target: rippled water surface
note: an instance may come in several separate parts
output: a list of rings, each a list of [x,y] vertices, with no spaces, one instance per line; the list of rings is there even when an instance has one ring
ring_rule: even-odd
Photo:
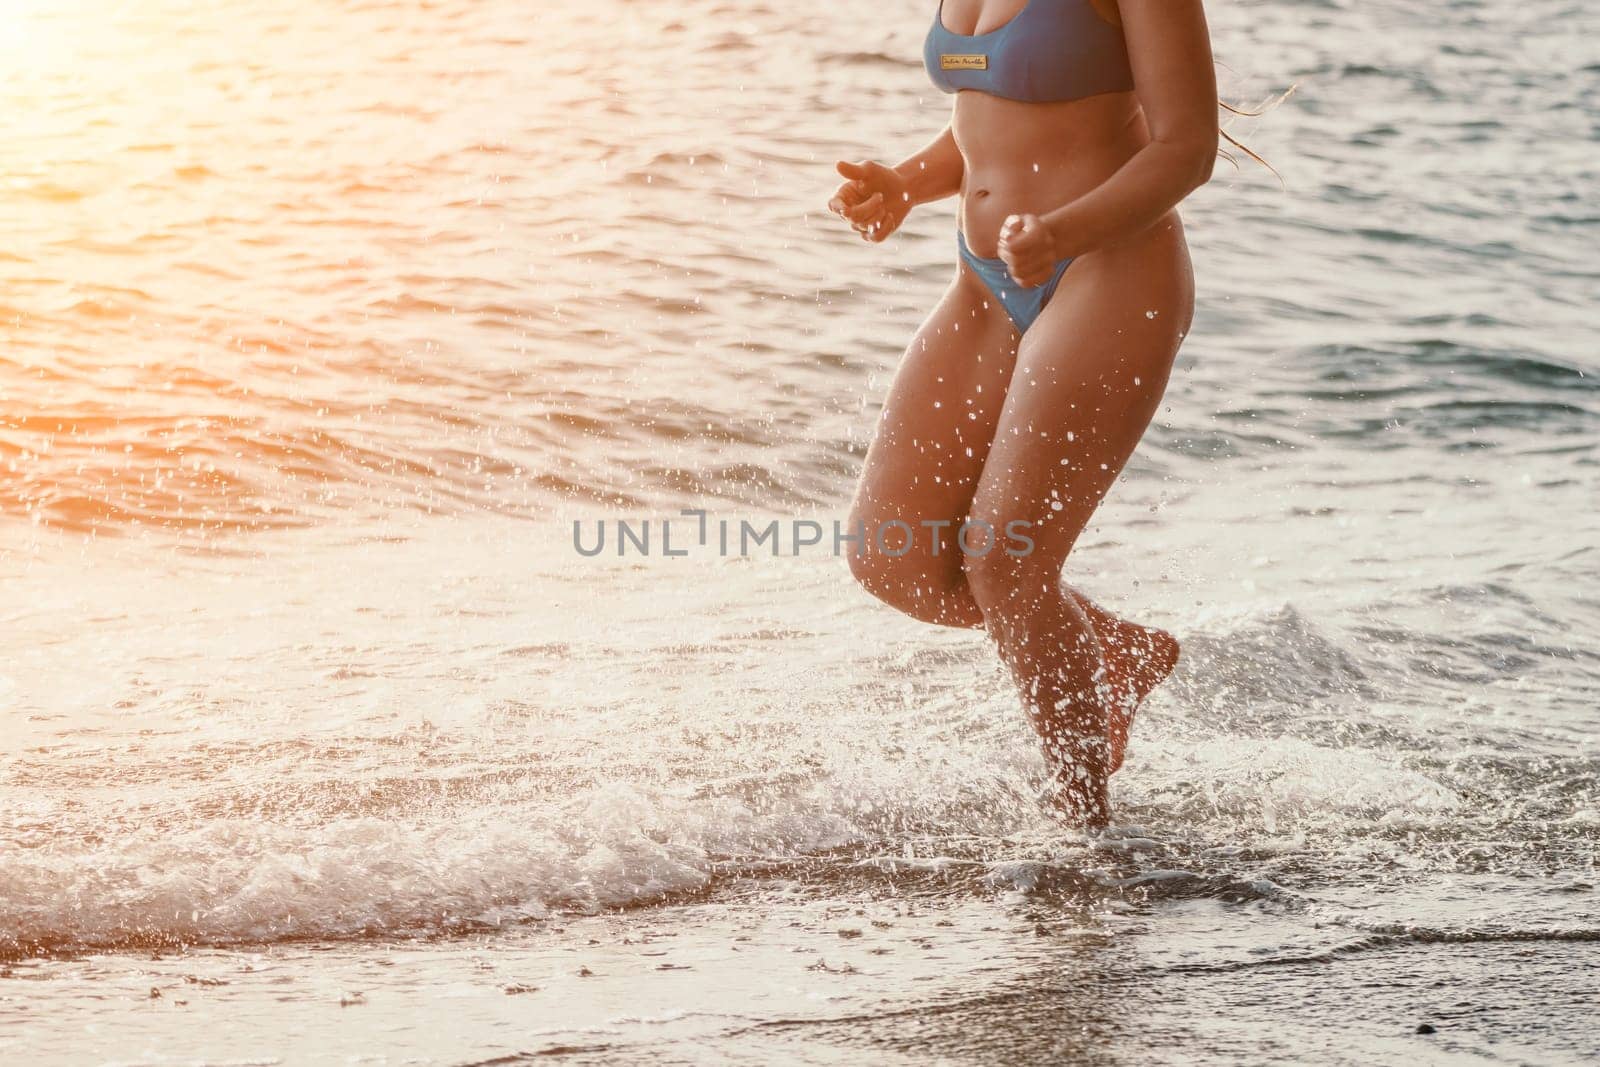
[[[1008,684],[979,634],[922,628],[875,604],[829,556],[582,558],[569,524],[707,511],[737,521],[838,518],[899,350],[953,271],[952,205],[922,209],[893,242],[867,247],[824,215],[835,158],[907,154],[938,129],[948,105],[919,70],[930,4],[896,0],[848,13],[754,1],[595,3],[0,0],[0,570],[8,596],[0,607],[0,1036],[40,1062],[475,1061],[563,1049],[579,1060],[1128,1058],[1578,1061],[1593,1052],[1600,823],[1600,372],[1594,312],[1600,22],[1590,8],[1549,0],[1270,0],[1210,5],[1227,92],[1246,103],[1297,82],[1290,101],[1239,132],[1285,176],[1227,167],[1185,207],[1201,304],[1159,420],[1074,558],[1069,577],[1116,610],[1175,630],[1186,646],[1177,675],[1141,713],[1111,835],[1093,843],[1056,831],[1033,801],[1042,768]]]

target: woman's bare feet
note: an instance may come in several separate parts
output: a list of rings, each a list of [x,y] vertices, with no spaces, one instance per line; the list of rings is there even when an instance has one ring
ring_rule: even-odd
[[[1108,772],[1107,768],[1108,746],[1104,739],[1064,735],[1053,742],[1045,741],[1045,757],[1051,768],[1051,778],[1041,798],[1064,824],[1089,831],[1103,829],[1109,822]]]
[[[1099,641],[1106,668],[1105,684],[1108,690],[1110,708],[1108,774],[1116,772],[1123,764],[1134,715],[1142,701],[1172,673],[1180,655],[1180,644],[1169,632],[1128,622],[1113,615],[1074,592],[1073,596],[1088,614]]]
[[[1094,694],[1080,693],[1077,700],[1058,692],[1052,711],[1033,703],[1031,712],[1052,776],[1041,798],[1065,824],[1083,829],[1103,829],[1109,822],[1108,779],[1123,763],[1134,714],[1141,701],[1172,673],[1180,653],[1179,643],[1169,632],[1121,620],[1071,590],[1070,595],[1087,616],[1102,666]]]

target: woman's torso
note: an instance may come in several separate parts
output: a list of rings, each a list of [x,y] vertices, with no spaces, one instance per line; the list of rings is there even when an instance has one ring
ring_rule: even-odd
[[[1091,190],[1117,170],[1150,139],[1142,112],[1128,84],[1125,55],[1073,54],[1071,38],[1048,45],[1061,53],[1059,63],[1091,64],[1090,78],[1078,78],[1077,85],[1097,92],[1071,100],[1019,100],[967,88],[957,92],[951,129],[966,166],[962,183],[961,226],[970,247],[980,256],[995,256],[999,229],[1007,215],[1019,213],[1043,214]],[[931,72],[941,55],[986,56],[980,60],[961,58],[954,63],[1017,62],[1016,54],[1049,37],[1051,18],[1100,19],[1115,24],[1115,0],[945,0],[930,34],[928,60]],[[1094,34],[1093,48],[1122,47],[1120,34]],[[1066,86],[1060,93],[1075,91],[1069,71],[1054,83]],[[1023,57],[1034,62],[1057,62],[1055,55]],[[968,83],[980,82],[984,75],[956,75]],[[990,77],[1003,79],[1006,71],[990,67]],[[1015,79],[1002,91],[1014,91]]]

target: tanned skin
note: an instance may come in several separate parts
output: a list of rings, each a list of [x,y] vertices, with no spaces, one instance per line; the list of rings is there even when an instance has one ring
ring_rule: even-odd
[[[1061,258],[1075,259],[1039,318],[1022,338],[999,303],[964,265],[912,339],[891,386],[856,492],[851,520],[873,531],[896,519],[918,531],[910,551],[897,557],[855,545],[851,569],[865,588],[894,607],[928,623],[985,629],[1009,669],[1055,773],[1050,799],[1069,823],[1100,828],[1110,819],[1106,780],[1122,763],[1134,709],[1173,669],[1180,649],[1170,633],[1118,619],[1061,582],[1072,547],[1137,446],[1161,400],[1176,353],[1191,324],[1195,287],[1177,203],[1210,178],[1218,144],[1217,95],[1207,26],[1200,0],[1090,0],[1102,17],[1123,27],[1136,89],[1056,103],[1019,102],[968,90],[955,95],[950,123],[927,146],[899,163],[839,162],[844,179],[829,205],[869,242],[890,238],[917,205],[959,195],[961,229],[975,255],[1000,258],[1024,287],[1044,284]],[[944,0],[942,20],[953,33],[987,33],[1019,14],[1027,0]],[[962,553],[953,538],[968,518],[1001,532],[1014,520],[1026,521],[1035,548],[1026,555]],[[927,521],[950,523],[932,537]]]

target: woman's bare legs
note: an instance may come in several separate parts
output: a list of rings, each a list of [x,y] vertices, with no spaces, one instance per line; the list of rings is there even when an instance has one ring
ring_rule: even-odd
[[[986,289],[964,269],[913,339],[890,391],[858,488],[851,521],[872,532],[897,519],[917,533],[911,548],[898,558],[858,544],[850,564],[865,587],[895,607],[926,622],[991,629],[1057,762],[1086,760],[1099,798],[1087,801],[1091,821],[1103,817],[1104,777],[1121,765],[1133,708],[1172,671],[1179,649],[1171,635],[1119,619],[1058,582],[1066,553],[1141,435],[1158,399],[1188,315],[1187,260],[1176,228],[1137,259],[1181,263],[1167,287],[1123,284],[1118,271],[1151,269],[1112,252],[1083,258],[1071,268],[1051,306],[1030,331],[1019,360],[1017,331]],[[1020,517],[1034,523],[1039,546],[1032,566],[1015,567],[963,556],[953,537],[968,515],[994,523],[997,503],[1037,493],[994,527]],[[1061,703],[1099,717],[1094,758],[1076,752]],[[1058,430],[1054,442],[1022,432],[1032,420]],[[974,507],[980,480],[990,484],[988,514]],[[1027,402],[1008,398],[1019,365]],[[1095,398],[1098,390],[1109,395],[1071,411],[1072,397]],[[1081,501],[1070,508],[1059,498],[1063,487]],[[991,463],[997,433],[1005,460]],[[1069,290],[1086,290],[1071,305],[1063,301]],[[1019,471],[1043,465],[1049,477]]]

